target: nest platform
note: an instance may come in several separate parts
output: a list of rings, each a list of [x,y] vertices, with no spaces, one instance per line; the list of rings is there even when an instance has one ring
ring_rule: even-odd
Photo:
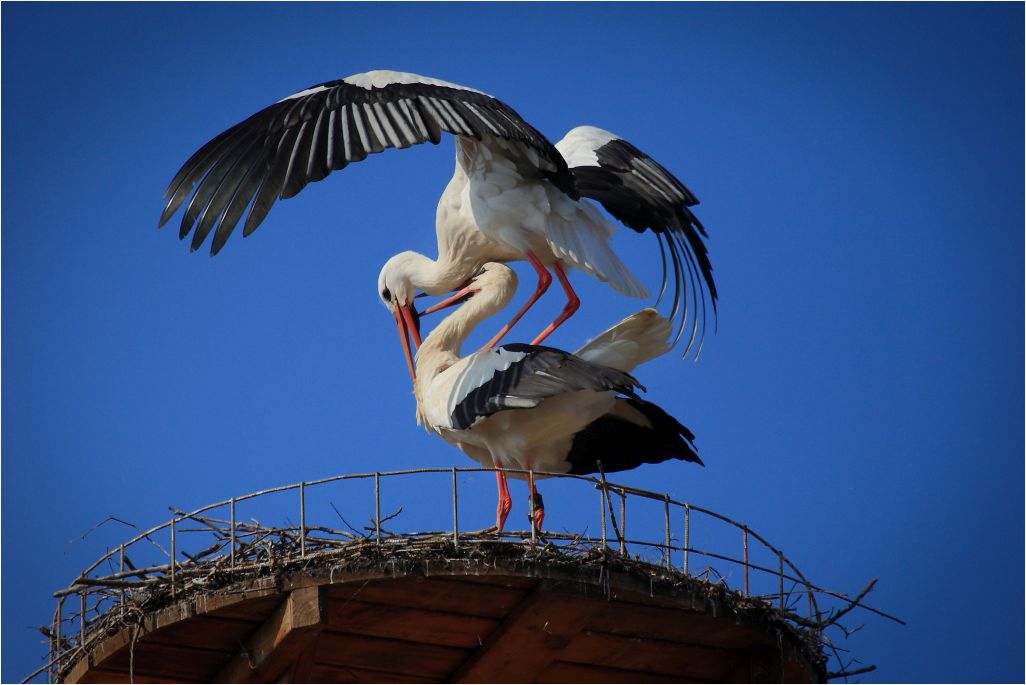
[[[786,555],[747,525],[693,503],[588,476],[505,470],[511,477],[545,477],[578,499],[561,524],[583,532],[466,530],[465,498],[490,482],[493,469],[451,468],[339,475],[241,495],[188,512],[171,507],[173,518],[145,531],[112,516],[89,530],[111,520],[137,529],[139,535],[114,546],[54,595],[56,604],[49,635],[49,659],[24,682],[45,674],[49,682],[781,682],[821,682],[872,671],[834,646],[829,632],[851,634],[838,622],[855,609],[899,621],[863,602],[876,580],[854,597],[813,584]],[[448,529],[399,533],[404,521],[444,525],[445,504],[452,509]],[[430,511],[409,514],[390,492],[417,493],[409,502]],[[418,479],[430,487],[392,489],[397,479]],[[269,525],[249,516],[256,511],[283,522]],[[370,521],[358,529],[344,518],[362,515]],[[344,528],[324,526],[334,517]],[[580,506],[590,496],[597,507]]]
[[[60,680],[70,682],[819,682],[826,680],[825,661],[817,636],[782,619],[769,603],[681,573],[598,549],[578,553],[550,544],[482,541],[455,546],[449,537],[356,542],[315,559],[215,577],[173,597],[156,589],[147,596],[109,611],[102,638],[66,668]]]

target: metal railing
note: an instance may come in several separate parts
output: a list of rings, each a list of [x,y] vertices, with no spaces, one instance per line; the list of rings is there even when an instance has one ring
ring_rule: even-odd
[[[704,507],[672,498],[669,494],[651,492],[607,481],[603,473],[598,477],[513,469],[459,468],[452,467],[341,475],[262,490],[180,513],[108,551],[78,575],[67,587],[54,593],[56,607],[50,633],[50,661],[25,679],[30,680],[46,671],[52,683],[102,636],[92,629],[111,607],[124,606],[126,597],[159,581],[175,599],[192,577],[209,572],[209,562],[216,559],[228,574],[258,570],[267,562],[252,555],[254,545],[287,538],[292,544],[280,550],[286,561],[313,559],[336,554],[357,539],[381,546],[425,536],[446,536],[456,548],[485,541],[516,540],[525,543],[594,548],[721,584],[744,597],[760,600],[784,619],[813,630],[823,624],[824,599],[859,607],[888,618],[893,618],[854,599],[811,583],[787,556],[750,527]],[[519,478],[562,479],[593,488],[598,506],[599,535],[536,530],[532,519],[529,530],[494,533],[494,529],[474,532],[461,530],[459,474],[491,473],[497,471]],[[446,475],[452,510],[451,529],[410,533],[391,533],[382,525],[396,515],[382,516],[382,480],[425,474]],[[349,481],[369,481],[373,486],[373,517],[365,535],[350,526],[349,531],[311,524],[308,520],[309,492]],[[294,505],[299,524],[270,528],[241,521],[236,517],[239,503],[295,491]],[[662,535],[655,539],[651,533],[627,531],[628,514],[645,502],[662,506]],[[701,519],[714,521],[735,532],[735,539],[695,540],[696,522]],[[737,588],[728,587],[728,575],[717,572],[710,563],[726,562],[743,573]],[[196,547],[203,535],[214,543],[193,555],[184,550]],[[710,564],[697,573],[696,557]],[[137,564],[148,555],[156,554],[156,562]],[[753,560],[756,552],[770,562]]]

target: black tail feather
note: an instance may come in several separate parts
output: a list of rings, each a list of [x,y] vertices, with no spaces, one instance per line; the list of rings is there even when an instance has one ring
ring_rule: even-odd
[[[625,402],[643,415],[650,425],[641,425],[617,415],[608,414],[596,420],[575,435],[567,458],[571,465],[570,473],[583,475],[598,472],[598,462],[602,463],[604,472],[615,472],[629,470],[647,463],[660,463],[673,458],[705,466],[697,453],[692,432],[658,406],[645,400],[632,398],[622,398],[618,401]]]

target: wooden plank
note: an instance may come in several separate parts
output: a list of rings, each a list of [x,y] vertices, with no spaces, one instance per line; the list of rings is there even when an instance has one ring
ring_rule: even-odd
[[[561,660],[636,671],[641,671],[705,681],[719,681],[741,661],[748,659],[748,652],[689,645],[652,639],[628,638],[616,635],[586,631],[575,637],[560,655]]]
[[[294,681],[298,682],[325,683],[428,683],[437,682],[437,679],[416,677],[406,674],[398,674],[390,672],[378,671],[349,667],[322,665],[313,665],[308,681]]]
[[[217,618],[207,615],[199,615],[189,619],[175,623],[139,638],[140,643],[155,643],[188,647],[194,647],[233,653],[238,650],[240,642],[251,633],[259,624],[253,622],[230,619]]]
[[[445,612],[432,611],[351,600],[336,600],[328,601],[328,624],[331,628],[350,633],[471,649],[478,647],[500,623],[496,619]]]
[[[680,677],[644,672],[559,661],[553,661],[539,676],[539,682],[562,683],[676,683],[703,682],[684,679]]]
[[[251,593],[244,593],[238,596],[230,596],[223,599],[235,601],[214,601],[219,597],[203,598],[197,598],[197,613],[206,613],[214,617],[239,620],[246,620],[261,623],[280,605],[284,597],[283,593],[274,591],[259,594]],[[201,602],[204,598],[208,601]]]
[[[89,670],[79,682],[84,683],[128,683],[132,682],[127,671],[121,671],[109,670],[101,668],[94,668]],[[196,682],[193,680],[181,679],[171,676],[154,677],[136,673],[133,682],[142,684],[151,683],[189,683]]]
[[[720,678],[721,682],[736,683],[767,683],[796,682],[789,680],[784,680],[783,664],[779,650],[763,647],[759,647],[748,651],[739,658],[735,667]]]
[[[79,659],[71,669],[65,678],[65,682],[72,683],[82,682],[90,670],[105,663],[113,654],[122,649],[131,642],[131,629],[124,629],[115,635],[96,646],[91,652]]]
[[[295,629],[289,632],[268,657],[255,668],[250,669],[248,674],[242,671],[243,675],[237,682],[259,683],[268,682],[289,682],[288,677],[297,660],[299,660],[310,644],[316,641],[318,634],[318,625]]]
[[[520,576],[504,575],[497,573],[480,574],[473,571],[462,574],[455,569],[451,575],[436,577],[478,584],[511,588],[516,588],[527,591],[531,590],[540,582],[538,578]]]
[[[196,682],[206,682],[231,655],[224,652],[142,642],[137,640],[134,650],[134,672],[138,677],[179,679]],[[118,671],[128,674],[133,657],[131,648],[124,648],[103,662],[103,670]]]
[[[325,584],[340,585],[387,578],[393,580],[405,577],[419,577],[437,579],[452,579],[481,584],[529,590],[537,584],[538,579],[532,576],[508,571],[500,565],[484,559],[453,559],[443,568],[432,568],[425,562],[423,568],[399,571],[384,562],[377,567],[363,568],[332,573],[298,573],[283,579],[281,587],[285,590],[290,590],[308,586]]]
[[[794,683],[811,683],[820,682],[812,675],[816,672],[811,665],[805,660],[805,656],[794,649],[785,650],[788,656],[784,661],[784,676],[781,682]]]
[[[310,587],[292,591],[274,612],[244,643],[243,648],[236,652],[213,678],[213,682],[239,682],[272,680],[289,666],[326,622],[327,606],[324,589],[320,587]]]
[[[468,651],[464,649],[390,639],[377,638],[325,630],[320,637],[318,653],[315,659],[317,665],[327,665],[346,668],[371,670],[396,675],[401,680],[408,676],[431,679],[446,679],[466,658]]]
[[[537,587],[475,653],[452,677],[453,682],[536,682],[543,671],[556,659],[577,633],[583,629],[591,615],[602,606],[602,602],[571,594],[550,591],[552,581],[542,581]]]
[[[589,627],[604,632],[655,638],[743,650],[765,648],[778,651],[783,649],[786,682],[814,682],[816,670],[801,645],[792,639],[785,639],[781,645],[768,625],[757,620],[749,621],[742,617],[738,618],[723,601],[709,598],[696,594],[671,597],[621,590],[614,593],[615,599],[606,610],[596,615]]]
[[[329,589],[329,598],[342,600],[353,599],[380,604],[462,614],[467,615],[501,619],[528,594],[526,589],[462,582],[457,578],[450,579],[413,577],[394,580],[371,581],[333,586]]]
[[[627,636],[741,649],[747,649],[757,639],[749,629],[727,618],[719,618],[686,610],[655,606],[647,606],[631,602],[613,601],[608,603],[589,620],[588,628],[598,632]]]
[[[280,601],[280,594],[273,587],[267,588],[258,584],[244,592],[200,596],[190,601],[183,601],[147,614],[143,617],[142,626],[138,636],[139,641],[145,636],[180,622],[186,622],[198,615],[208,615],[225,618],[252,619],[262,620]],[[122,649],[127,649],[131,642],[132,628],[126,628],[100,643],[85,657],[79,660],[66,677],[67,682],[79,682],[90,669],[104,667],[108,659]]]
[[[731,642],[730,647],[758,644],[766,646],[776,646],[776,641],[765,629],[765,624],[759,619],[749,623],[743,616],[738,617],[732,607],[732,600],[704,596],[702,592],[660,587],[658,582],[654,589],[637,577],[613,572],[610,576],[613,588],[612,599],[617,603],[622,603],[637,607],[659,607],[676,612],[693,612],[717,620],[709,624],[709,629],[716,632],[716,639],[741,638]]]
[[[279,682],[296,683],[306,683],[311,681],[311,672],[314,664],[314,660],[318,646],[318,640],[316,636],[310,640],[305,648],[295,661],[292,667],[288,670],[279,678]]]

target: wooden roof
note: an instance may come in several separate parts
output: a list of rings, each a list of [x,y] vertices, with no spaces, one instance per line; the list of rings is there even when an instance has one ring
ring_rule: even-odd
[[[243,581],[206,595],[194,595],[145,616],[138,626],[125,628],[103,642],[69,671],[65,682],[130,682],[187,682],[819,682],[825,677],[817,658],[789,627],[770,618],[770,614],[743,610],[730,593],[711,594],[706,583],[672,584],[651,574],[542,561],[520,563],[487,558],[441,563],[435,558],[397,566],[384,560],[364,568],[339,572],[329,566]]]

